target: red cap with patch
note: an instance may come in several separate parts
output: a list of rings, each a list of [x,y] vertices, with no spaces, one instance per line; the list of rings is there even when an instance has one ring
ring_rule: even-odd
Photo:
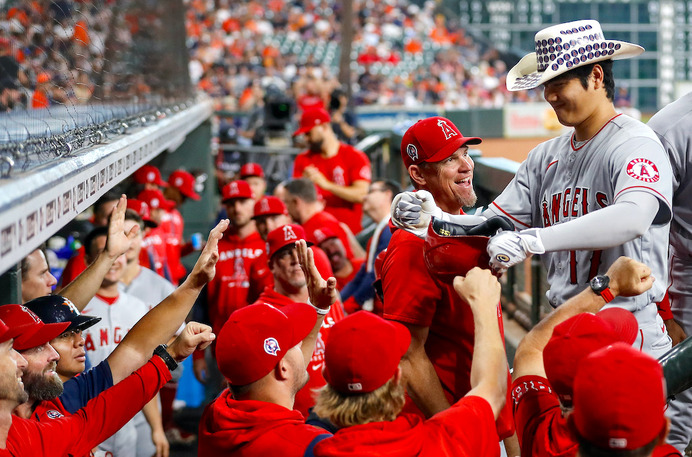
[[[148,189],[139,193],[137,199],[147,204],[150,210],[157,209],[169,210],[175,207],[175,202],[166,199],[161,191],[157,189]]]
[[[224,202],[231,199],[244,198],[242,199],[253,198],[253,193],[249,185],[246,181],[242,180],[237,180],[229,183],[223,187],[222,192],[222,201]]]
[[[623,342],[631,345],[635,341],[638,331],[638,323],[633,314],[625,309],[612,307],[601,311],[597,314],[587,313],[581,313],[561,323],[554,328],[553,333],[543,352],[543,359],[546,376],[564,406],[571,406],[575,376],[578,364],[591,353],[606,346],[619,342]]]
[[[269,259],[278,251],[284,247],[290,245],[294,245],[297,240],[305,240],[306,238],[305,232],[302,226],[295,224],[288,224],[277,228],[268,233],[267,237],[268,255]],[[309,246],[312,243],[308,243]]]
[[[325,124],[329,124],[331,120],[329,113],[324,108],[312,108],[303,112],[300,122],[300,127],[292,134],[295,136],[309,132],[313,128],[319,125]]]
[[[142,219],[146,225],[154,227],[159,226],[151,218],[149,206],[146,202],[140,200],[134,199],[127,199],[127,208],[132,210],[136,212]]]
[[[44,324],[38,316],[24,306],[16,304],[4,305],[0,307],[0,318],[11,330],[14,334],[15,341],[13,345],[14,349],[21,351],[44,345],[63,333],[69,326],[71,322]]]
[[[314,230],[313,235],[318,244],[320,244],[325,241],[332,238],[337,238],[338,236],[332,229],[327,227],[325,227]]]
[[[259,200],[255,203],[254,208],[253,218],[261,216],[288,214],[287,209],[285,205],[279,198],[272,196],[264,196]]]
[[[354,395],[371,392],[382,386],[394,376],[401,359],[408,349],[411,339],[410,332],[401,324],[383,319],[368,311],[359,311],[332,325],[325,346],[325,363],[323,373],[324,377],[333,388],[346,395]]]
[[[587,357],[579,364],[574,382],[574,410],[569,419],[571,425],[580,437],[600,449],[617,451],[638,449],[653,441],[658,436],[662,436],[666,425],[664,414],[665,404],[665,382],[660,364],[652,357],[635,349],[624,343],[616,343],[611,346],[598,350]]]
[[[294,303],[278,309],[266,304],[255,304],[241,308],[232,313],[219,333],[216,343],[216,355],[219,369],[231,385],[242,386],[255,382],[271,372],[288,351],[306,338],[315,325],[317,315],[313,306],[303,303]]]
[[[136,184],[146,184],[151,183],[162,187],[166,187],[169,185],[164,181],[162,180],[160,171],[155,167],[151,165],[144,165],[133,174],[133,178]]]
[[[199,194],[195,190],[196,178],[190,173],[183,170],[175,170],[170,174],[168,181],[169,185],[177,189],[185,196],[194,200],[200,200],[201,198]]]
[[[255,163],[246,163],[241,167],[240,172],[240,178],[243,179],[247,177],[252,177],[254,176],[264,178],[265,176],[264,172],[262,168],[259,164]]]
[[[418,121],[405,132],[401,144],[401,155],[406,167],[423,162],[438,162],[450,156],[465,144],[480,144],[483,139],[476,137],[464,137],[455,125],[448,119],[441,117],[432,117]]]

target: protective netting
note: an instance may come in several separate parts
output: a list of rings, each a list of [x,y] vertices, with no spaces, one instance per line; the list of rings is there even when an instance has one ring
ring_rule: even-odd
[[[111,140],[131,129],[150,124],[186,107],[193,95],[188,72],[188,55],[185,44],[184,8],[182,0],[0,0],[0,176],[7,177],[76,152],[83,148]]]

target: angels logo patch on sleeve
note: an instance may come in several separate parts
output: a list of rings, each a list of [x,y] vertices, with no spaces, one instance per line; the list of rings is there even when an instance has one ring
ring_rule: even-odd
[[[651,161],[645,158],[637,158],[630,161],[627,166],[627,174],[631,177],[647,183],[655,183],[660,179],[660,175],[657,166]]]

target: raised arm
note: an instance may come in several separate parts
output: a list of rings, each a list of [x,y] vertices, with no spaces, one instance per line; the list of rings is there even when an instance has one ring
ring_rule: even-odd
[[[336,280],[333,276],[325,280],[322,278],[314,263],[314,255],[312,250],[308,248],[305,240],[298,240],[296,245],[299,261],[306,278],[307,286],[311,305],[315,307],[317,311],[317,320],[311,332],[302,342],[302,350],[306,368],[310,362],[314,351],[318,333],[321,327],[323,321],[331,306],[337,302],[338,297],[338,293],[336,289]]]
[[[578,314],[586,312],[597,313],[605,304],[605,300],[587,287],[584,291],[573,297],[553,311],[542,321],[535,326],[522,340],[516,350],[513,367],[513,379],[528,375],[533,375],[545,377],[545,372],[543,364],[543,350],[550,339],[555,327],[562,322]],[[610,279],[609,287],[613,296],[636,296],[650,289],[654,281],[649,268],[645,265],[627,257],[620,257],[611,265],[606,274]]]
[[[108,235],[105,249],[98,256],[84,271],[65,287],[59,291],[60,295],[70,299],[80,312],[85,308],[101,286],[103,279],[110,269],[117,258],[129,250],[132,239],[138,234],[139,226],[135,225],[128,233],[124,233],[124,226],[125,212],[127,208],[127,201],[126,196],[122,194],[110,217]]]
[[[227,219],[222,221],[211,231],[206,245],[189,276],[176,290],[139,320],[107,359],[113,376],[113,382],[117,383],[146,362],[155,348],[169,340],[184,321],[203,287],[214,277],[216,263],[219,257],[218,248],[218,242],[229,223]]]
[[[467,273],[466,277],[457,276],[454,280],[454,289],[464,301],[468,303],[472,311],[474,320],[474,332],[475,336],[470,378],[471,390],[465,395],[483,397],[490,405],[497,420],[499,415],[506,402],[507,384],[507,359],[498,320],[498,304],[500,300],[501,286],[490,270],[485,270],[475,267]]]
[[[311,180],[314,184],[338,197],[350,202],[357,203],[361,203],[367,192],[369,184],[368,180],[355,180],[350,186],[340,185],[328,180],[315,166],[307,166],[303,172],[303,176]]]

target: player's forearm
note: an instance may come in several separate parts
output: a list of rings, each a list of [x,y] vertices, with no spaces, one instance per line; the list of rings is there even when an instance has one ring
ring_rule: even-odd
[[[365,185],[357,182],[350,186],[345,186],[339,185],[328,180],[324,185],[324,190],[325,190],[342,199],[354,203],[361,203],[366,195],[368,184],[365,180],[361,182]]]
[[[98,291],[102,283],[105,276],[113,265],[115,259],[111,257],[104,251],[79,275],[65,287],[59,291],[59,294],[71,300],[80,312],[83,310]]]
[[[142,411],[147,422],[150,426],[153,431],[163,431],[163,428],[161,412],[159,406],[159,396],[157,393],[154,398],[147,403],[142,409]]]
[[[445,395],[438,377],[433,365],[424,353],[421,355],[407,354],[402,360],[403,375],[406,383],[406,388],[407,392],[416,405],[423,413],[428,418],[439,412],[449,408],[450,404]]]
[[[498,317],[497,313],[484,310],[480,313],[474,313],[474,349],[470,375],[471,390],[468,395],[479,395],[486,399],[491,406],[496,418],[504,405],[506,400],[507,382],[507,361],[506,354],[499,328]],[[483,304],[491,309],[497,306],[491,303]]]
[[[325,317],[325,315],[317,314],[317,319],[315,325],[309,335],[303,340],[302,344],[301,349],[305,363],[306,369],[310,362],[314,352],[319,331],[321,327]]]
[[[166,343],[174,335],[189,313],[199,293],[196,288],[187,287],[184,283],[170,295],[141,318],[129,332],[108,358],[115,384],[140,367],[150,358],[153,351],[158,345]]]
[[[651,225],[659,209],[658,198],[640,191],[636,202],[625,200],[564,223],[540,229],[539,233],[546,252],[565,250],[584,250],[605,249],[621,245],[644,234]]]

